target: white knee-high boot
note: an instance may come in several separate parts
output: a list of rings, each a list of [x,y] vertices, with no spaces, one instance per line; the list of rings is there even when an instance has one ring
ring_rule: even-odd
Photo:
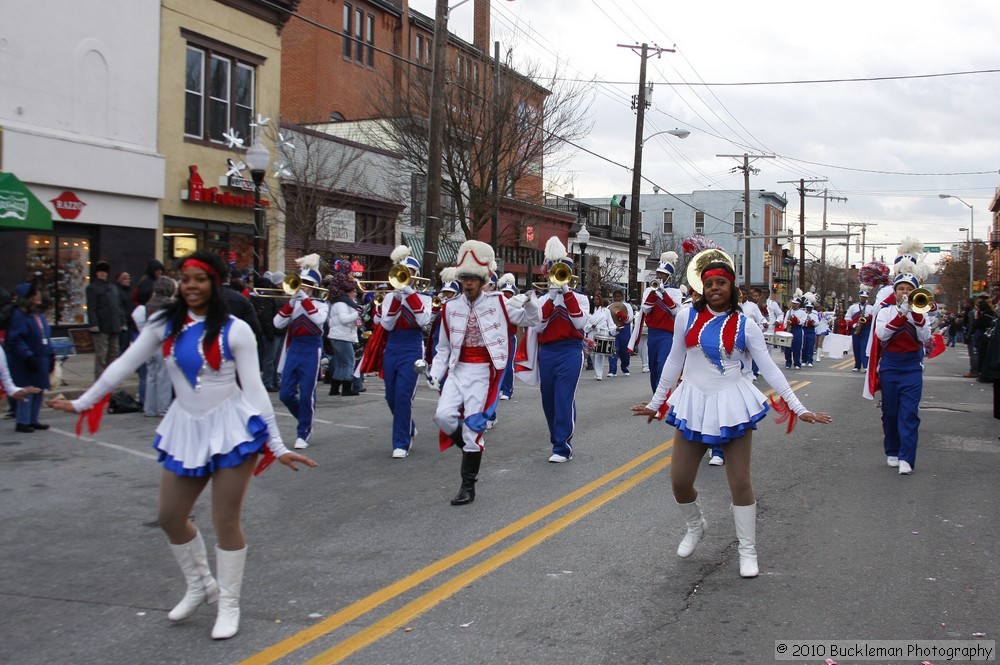
[[[180,621],[192,616],[199,606],[203,603],[214,603],[218,599],[219,593],[217,582],[213,577],[208,564],[206,548],[200,532],[196,530],[196,535],[190,542],[179,545],[170,544],[170,548],[184,575],[187,585],[187,590],[185,596],[171,611],[167,617],[172,621]]]
[[[756,540],[755,535],[757,503],[746,506],[731,505],[737,535],[739,543],[738,548],[740,559],[740,576],[746,578],[755,578],[759,572],[755,546]]]
[[[678,503],[681,512],[687,526],[687,531],[684,537],[680,543],[677,550],[677,556],[684,558],[690,556],[707,529],[707,522],[703,516],[702,512],[697,500],[686,504]]]
[[[246,557],[247,546],[240,550],[232,551],[223,550],[216,547],[219,592],[219,598],[217,619],[212,632],[212,639],[227,639],[232,637],[239,631],[240,611],[239,604]]]

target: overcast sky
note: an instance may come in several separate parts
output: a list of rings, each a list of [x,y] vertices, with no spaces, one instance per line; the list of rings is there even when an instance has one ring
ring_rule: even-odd
[[[798,224],[799,202],[795,187],[778,181],[827,179],[811,186],[849,200],[829,202],[827,223],[871,222],[866,240],[888,245],[887,256],[906,234],[944,246],[965,241],[971,210],[956,199],[942,200],[937,194],[950,193],[974,206],[976,238],[987,240],[991,217],[988,206],[1000,181],[1000,73],[927,76],[1000,69],[996,32],[1000,22],[999,0],[847,0],[837,3],[704,1],[680,3],[658,0],[493,0],[493,39],[501,42],[501,52],[513,49],[515,62],[527,59],[551,67],[561,60],[569,77],[596,80],[591,111],[592,131],[579,145],[608,159],[604,160],[578,150],[555,193],[597,198],[630,191],[635,125],[630,97],[637,92],[640,56],[616,44],[646,43],[677,50],[649,60],[647,80],[654,84],[653,103],[646,116],[646,136],[676,127],[691,130],[690,138],[680,140],[666,134],[650,139],[643,148],[643,175],[667,192],[684,193],[704,189],[743,189],[742,174],[729,172],[738,161],[716,154],[770,154],[778,157],[755,162],[761,172],[751,178],[751,188],[778,192],[788,197],[787,219]],[[451,12],[450,31],[471,42],[473,5],[470,1]],[[806,198],[806,228],[821,228],[823,199]],[[759,85],[768,82],[887,78],[895,80]],[[433,17],[435,0],[410,0],[410,7]],[[725,83],[742,85],[698,86],[694,83]],[[642,192],[652,192],[653,185],[644,181]]]

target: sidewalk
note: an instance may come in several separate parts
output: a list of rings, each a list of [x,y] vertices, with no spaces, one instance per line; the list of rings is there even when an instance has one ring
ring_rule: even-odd
[[[68,399],[75,399],[85,392],[94,382],[94,357],[92,353],[67,356],[62,366],[62,385],[58,387],[54,386],[48,393],[47,399],[60,393]],[[127,392],[137,397],[138,383],[138,374],[132,374],[122,385],[119,389]]]

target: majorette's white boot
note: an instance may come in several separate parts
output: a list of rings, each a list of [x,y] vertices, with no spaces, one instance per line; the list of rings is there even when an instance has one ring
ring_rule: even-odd
[[[759,572],[755,547],[756,503],[746,506],[731,505],[737,535],[739,542],[738,550],[740,558],[740,576],[746,578],[755,578]]]
[[[179,621],[190,618],[202,603],[214,603],[218,599],[219,593],[217,582],[213,577],[208,564],[206,548],[200,532],[196,530],[196,535],[190,542],[179,545],[170,544],[170,547],[183,573],[187,583],[187,590],[185,596],[171,611],[167,617],[172,621]]]
[[[707,522],[703,516],[697,500],[686,504],[678,503],[681,512],[687,526],[687,531],[684,537],[680,543],[677,550],[677,556],[684,558],[690,556],[707,529]]]
[[[232,637],[238,632],[240,617],[239,603],[247,550],[246,546],[242,550],[231,551],[223,550],[216,548],[219,591],[218,613],[216,622],[212,631],[212,639],[227,639]]]

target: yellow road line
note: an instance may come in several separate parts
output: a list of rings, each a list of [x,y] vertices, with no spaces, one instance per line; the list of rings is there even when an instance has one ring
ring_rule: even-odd
[[[843,369],[853,365],[855,361],[852,357],[852,359],[848,359],[839,363],[834,364],[833,367],[835,369]]]
[[[523,530],[626,473],[650,459],[672,448],[672,442],[667,442],[645,453],[607,474],[468,546],[393,583],[346,607],[314,625],[242,661],[241,665],[265,665],[270,664],[371,611],[379,606]]]
[[[407,624],[411,620],[452,596],[470,584],[523,554],[605,504],[626,492],[670,464],[673,455],[668,455],[620,484],[529,535],[467,571],[452,578],[384,618],[346,639],[330,649],[307,661],[306,665],[333,665]]]

